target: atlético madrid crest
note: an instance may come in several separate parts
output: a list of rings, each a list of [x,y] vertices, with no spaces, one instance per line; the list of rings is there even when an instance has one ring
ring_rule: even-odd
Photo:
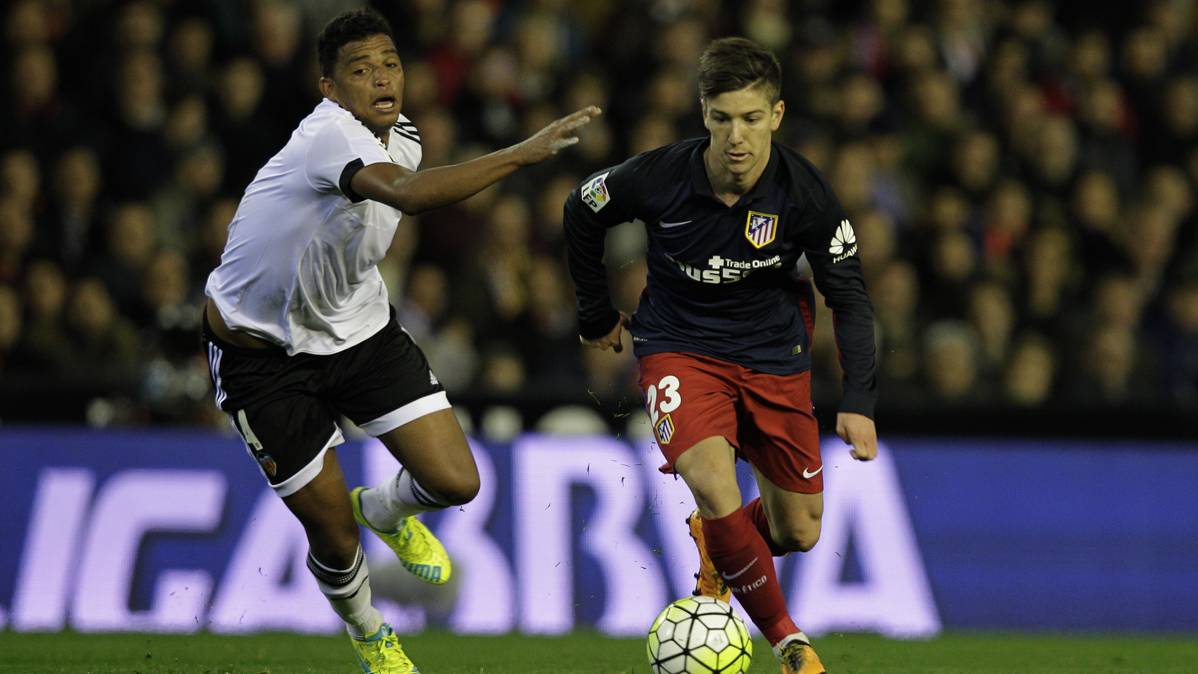
[[[749,211],[746,224],[745,236],[754,247],[759,249],[774,241],[777,231],[778,215]]]
[[[656,427],[657,438],[660,444],[664,445],[668,444],[674,435],[675,429],[671,416],[667,413],[657,422]]]

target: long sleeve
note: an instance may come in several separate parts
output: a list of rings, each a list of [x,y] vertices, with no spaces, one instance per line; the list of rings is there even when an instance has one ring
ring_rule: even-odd
[[[876,362],[873,309],[865,288],[855,235],[850,222],[844,215],[835,197],[829,193],[825,203],[812,213],[809,224],[801,236],[801,242],[813,271],[816,285],[825,298],[826,305],[833,311],[834,331],[843,373],[843,394],[840,411],[858,413],[872,418],[877,397]]]
[[[625,165],[607,169],[587,179],[565,202],[563,218],[564,233],[567,244],[568,267],[575,286],[580,336],[587,339],[595,339],[606,335],[617,323],[619,315],[612,303],[604,261],[605,241],[607,228],[633,219],[636,196],[631,181],[625,180]]]

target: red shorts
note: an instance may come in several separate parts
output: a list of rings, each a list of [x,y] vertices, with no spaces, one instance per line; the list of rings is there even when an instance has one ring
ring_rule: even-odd
[[[711,357],[688,353],[658,353],[639,358],[639,382],[643,391],[655,438],[667,462],[660,470],[673,473],[675,461],[688,449],[705,438],[722,435],[737,451],[738,457],[746,460],[776,485],[789,491],[815,494],[823,490],[818,424],[812,413],[810,371],[792,375],[776,375],[759,372]]]

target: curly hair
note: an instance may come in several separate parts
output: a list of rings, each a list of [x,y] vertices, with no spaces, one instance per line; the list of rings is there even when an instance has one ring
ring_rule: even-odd
[[[382,34],[394,39],[390,25],[384,17],[370,9],[359,9],[341,13],[329,21],[321,31],[317,40],[317,53],[322,76],[331,78],[340,49],[346,44],[372,36]]]

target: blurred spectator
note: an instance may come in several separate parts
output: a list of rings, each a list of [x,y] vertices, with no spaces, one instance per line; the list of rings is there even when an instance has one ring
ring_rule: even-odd
[[[72,138],[79,130],[79,122],[74,111],[60,95],[58,77],[59,66],[54,51],[46,45],[31,44],[13,52],[6,71],[9,94],[0,117],[0,141],[5,147],[23,143],[43,155],[61,146],[64,139]]]
[[[569,391],[576,387],[582,376],[581,356],[576,328],[573,298],[569,290],[569,281],[564,269],[554,258],[539,256],[532,260],[527,281],[528,303],[522,323],[525,332],[517,340],[524,360],[528,365],[529,386],[534,390]]]
[[[869,242],[858,250],[868,289],[873,287],[873,279],[877,277],[896,253],[897,245],[894,221],[884,211],[874,209],[863,212],[851,222],[859,242]]]
[[[1081,256],[1087,275],[1094,275],[1127,265],[1128,260],[1117,243],[1122,235],[1123,215],[1120,196],[1116,183],[1108,173],[1091,170],[1081,175],[1075,186],[1071,202],[1071,215],[1079,230]]]
[[[175,166],[174,179],[154,196],[152,205],[157,228],[157,240],[162,246],[182,251],[191,249],[197,230],[197,219],[209,202],[216,197],[221,187],[224,175],[224,157],[222,151],[212,143],[200,143],[183,152]]]
[[[521,196],[505,193],[495,204],[482,241],[473,258],[468,260],[457,276],[455,305],[473,319],[476,331],[481,337],[501,339],[512,345],[524,330],[518,320],[527,308],[528,299],[527,278],[531,265],[529,250],[530,218],[529,208]]]
[[[978,337],[978,358],[981,376],[991,380],[1000,376],[1008,358],[1008,352],[1016,326],[1016,318],[1009,293],[999,281],[983,281],[974,285],[971,290],[968,318]]]
[[[86,277],[77,282],[67,308],[67,323],[71,360],[68,364],[71,375],[75,377],[85,376],[99,382],[127,383],[137,377],[140,351],[136,333],[132,325],[119,314],[104,283],[96,277]]]
[[[209,93],[212,87],[213,57],[215,38],[212,25],[202,16],[185,16],[174,25],[167,43],[171,87],[173,93],[180,96],[205,95]]]
[[[32,244],[34,231],[33,224],[28,208],[12,197],[2,196],[0,200],[0,283],[16,284],[23,273],[23,266]]]
[[[926,396],[925,403],[954,406],[975,405],[989,401],[983,381],[979,377],[979,346],[977,336],[972,327],[965,323],[953,320],[945,320],[932,323],[926,331],[923,344],[924,363],[923,374]]]
[[[8,373],[16,369],[19,365],[19,356],[15,353],[18,341],[22,333],[22,314],[19,296],[12,287],[5,285],[0,285],[0,373]]]
[[[267,89],[262,65],[252,58],[244,56],[230,60],[223,66],[216,93],[218,104],[213,111],[213,130],[227,149],[224,189],[229,193],[241,194],[262,163],[282,147],[287,137],[282,120],[271,117],[270,110],[263,102]]]
[[[30,263],[25,280],[25,294],[28,299],[25,327],[22,337],[22,369],[58,375],[67,374],[67,366],[71,361],[70,343],[65,332],[64,317],[67,293],[67,281],[61,268],[53,261],[42,259]]]
[[[405,218],[380,269],[393,301],[451,392],[514,395],[548,390],[636,399],[630,356],[579,350],[561,257],[561,204],[582,178],[623,157],[704,132],[694,82],[696,57],[710,37],[740,32],[772,48],[783,63],[786,116],[777,139],[803,152],[830,180],[856,230],[878,325],[881,406],[1004,403],[1022,406],[1166,403],[1193,406],[1198,395],[1194,318],[1198,261],[1198,78],[1192,73],[1198,40],[1191,2],[1153,2],[1096,12],[1083,3],[872,0],[863,3],[709,2],[597,3],[413,0],[372,3],[392,18],[405,68],[404,112],[421,130],[424,168],[454,163],[531,132],[565,111],[597,103],[606,114],[550,169],[530,171],[450,208]],[[72,377],[88,364],[135,385],[120,418],[185,421],[206,415],[204,361],[194,353],[195,306],[221,251],[240,195],[256,170],[287,141],[286,132],[318,99],[312,39],[324,20],[353,0],[258,0],[242,3],[189,3],[130,0],[115,5],[15,0],[2,8],[5,102],[0,108],[0,366]],[[644,284],[643,228],[636,224],[613,227],[607,249],[616,305],[631,311]],[[814,335],[814,365],[835,385],[836,351],[823,313]]]
[[[1025,281],[1023,296],[1021,302],[1024,312],[1024,320],[1031,326],[1047,333],[1055,339],[1062,337],[1062,313],[1073,293],[1076,280],[1076,270],[1073,263],[1072,243],[1068,232],[1058,228],[1044,228],[1035,232],[1028,240],[1023,257]]]
[[[1193,408],[1198,402],[1198,274],[1191,272],[1190,276],[1182,279],[1166,291],[1163,326],[1159,341],[1161,345],[1161,357],[1168,365],[1165,370],[1165,382],[1168,395],[1179,408]]]
[[[35,155],[27,149],[15,149],[4,153],[0,160],[0,193],[18,202],[22,207],[31,211],[39,207],[38,201],[41,179],[39,163]]]
[[[981,232],[983,265],[987,271],[1001,277],[1008,282],[1014,278],[1016,272],[1012,267],[1012,258],[1016,250],[1021,249],[1032,221],[1032,206],[1030,194],[1023,184],[1015,180],[1003,180],[995,187],[986,204]]]
[[[142,312],[142,274],[157,249],[156,230],[153,211],[148,205],[140,202],[127,202],[117,206],[111,213],[106,232],[107,254],[92,260],[89,266],[92,274],[102,281],[106,289],[106,299],[110,295],[120,313],[140,319],[148,317]]]
[[[304,42],[302,31],[302,15],[298,7],[288,0],[258,0],[252,4],[253,12],[251,40],[264,77],[263,98],[265,117],[277,121],[283,127],[288,127],[291,120],[299,119],[315,105],[318,99],[318,90],[315,83],[309,79],[311,72],[305,65],[313,57],[304,58],[300,53],[301,46],[310,50],[310,43]]]
[[[1003,393],[1005,402],[1020,407],[1036,407],[1049,403],[1054,393],[1058,368],[1058,362],[1050,341],[1041,335],[1034,333],[1029,333],[1020,337],[1013,347],[1012,352],[1003,377]]]
[[[1103,78],[1090,84],[1081,102],[1080,115],[1083,130],[1081,148],[1082,161],[1089,167],[1104,171],[1114,178],[1121,192],[1127,194],[1134,188],[1137,166],[1137,158],[1132,140],[1130,115],[1121,89],[1115,81]]]
[[[97,242],[98,215],[102,184],[98,157],[91,147],[80,145],[67,150],[58,157],[53,169],[52,190],[38,246],[41,253],[70,267],[81,263]]]
[[[117,69],[114,95],[114,127],[106,152],[105,165],[105,188],[117,199],[143,198],[161,186],[169,173],[162,171],[172,163],[162,134],[167,116],[161,59],[152,50],[128,50]]]
[[[923,326],[918,313],[921,299],[918,277],[914,267],[906,260],[893,260],[877,274],[876,281],[869,286],[878,325],[880,385],[899,390],[905,390],[916,385],[921,361],[919,334]],[[834,343],[820,349],[817,343],[816,358],[836,360]],[[830,327],[830,321],[817,321],[817,335],[821,326]]]
[[[1080,352],[1074,371],[1069,377],[1069,400],[1075,404],[1112,406],[1132,404],[1148,405],[1160,397],[1154,394],[1155,384],[1140,357],[1140,352],[1136,347],[1134,334],[1130,329],[1116,325],[1094,325]]]
[[[5,17],[4,40],[8,49],[13,50],[29,46],[45,44],[50,41],[52,31],[50,10],[46,3],[39,0],[18,0],[10,4]]]

